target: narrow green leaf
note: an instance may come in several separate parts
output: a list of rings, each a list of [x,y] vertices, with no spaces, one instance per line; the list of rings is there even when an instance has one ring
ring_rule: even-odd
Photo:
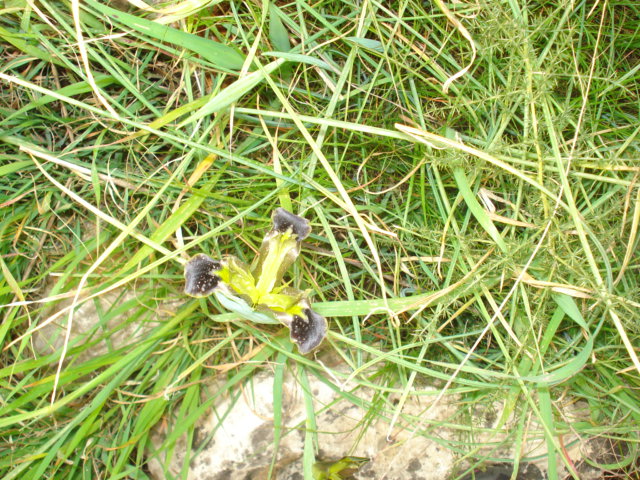
[[[19,424],[32,419],[50,416],[61,408],[101,385],[99,392],[74,420],[74,423],[82,421],[105,402],[107,398],[122,382],[130,373],[138,367],[137,359],[151,354],[160,338],[194,312],[197,304],[193,303],[180,310],[176,315],[156,329],[142,343],[111,366],[98,374],[52,404],[46,404],[34,410],[22,411],[13,415],[7,415],[5,411],[0,416],[0,428],[4,428],[15,424]],[[2,410],[11,411],[15,411],[6,407]],[[55,437],[50,441],[55,441]]]
[[[26,54],[34,57],[49,63],[53,63],[60,66],[64,66],[65,64],[45,50],[36,46],[24,39],[29,38],[28,34],[12,32],[1,27],[0,28],[0,38]]]
[[[304,403],[306,412],[305,433],[305,437],[303,453],[303,472],[305,480],[313,480],[313,466],[315,462],[315,457],[316,451],[315,446],[317,443],[317,426],[315,416],[315,410],[308,377],[304,365],[298,364],[298,377],[301,385],[304,398]]]
[[[193,194],[156,229],[150,239],[159,244],[163,242],[181,226],[200,206],[206,197],[201,194]],[[147,257],[153,250],[152,248],[143,244],[133,257],[132,256],[121,270],[125,272]],[[220,177],[227,168],[223,166],[212,179],[203,186],[202,191],[207,192],[211,191],[217,183]]]
[[[538,390],[538,394],[540,410],[540,419],[545,425],[544,433],[547,449],[547,460],[549,480],[558,480],[555,440],[553,436],[555,431],[552,409],[552,404],[548,387],[540,387]]]
[[[382,53],[384,50],[383,46],[381,42],[377,40],[367,38],[355,37],[351,36],[344,39],[366,49],[374,51],[380,53]]]
[[[506,245],[499,232],[487,214],[487,213],[477,200],[476,197],[470,187],[463,168],[458,167],[453,170],[454,177],[459,190],[465,202],[471,213],[476,219],[482,227],[491,237],[496,244],[504,252],[508,251]]]
[[[574,300],[571,296],[565,294],[555,293],[552,296],[557,304],[564,312],[568,316],[584,329],[588,331],[588,327],[586,322]]]
[[[24,161],[16,161],[0,166],[0,177],[3,177],[12,173],[23,170],[27,167],[33,166],[33,162],[30,160],[26,160]]]
[[[283,52],[271,51],[269,52],[264,52],[262,56],[269,57],[280,58],[291,62],[307,64],[319,67],[326,70],[334,70],[329,64],[324,61],[317,58],[307,55],[288,52]]]
[[[96,205],[100,205],[101,201],[101,185],[99,176],[98,172],[98,168],[95,159],[91,166],[91,177],[92,185],[94,190],[94,194],[96,201]]]
[[[14,294],[20,301],[24,301],[25,299],[24,295],[20,287],[18,281],[14,277],[9,269],[1,257],[0,258],[0,269],[6,282],[7,282],[11,290]]]
[[[12,118],[20,116],[33,109],[41,107],[52,102],[57,101],[57,98],[49,95],[43,95],[43,96],[30,102],[26,105],[0,121],[0,126]],[[58,94],[71,97],[90,92],[93,90],[90,84],[84,80],[61,88],[55,92]],[[115,78],[109,75],[97,75],[95,78],[96,85],[101,88],[108,86],[116,82]]]
[[[274,427],[273,452],[274,450],[272,461],[270,465],[269,478],[273,478],[273,472],[278,456],[278,449],[282,435],[283,412],[284,378],[287,356],[281,351],[277,356],[275,362],[275,367],[273,387],[273,423]],[[293,343],[288,345],[293,348]]]

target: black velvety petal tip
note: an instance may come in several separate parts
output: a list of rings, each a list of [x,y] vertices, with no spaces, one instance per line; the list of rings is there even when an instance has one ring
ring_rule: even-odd
[[[303,354],[307,354],[318,346],[326,336],[327,328],[326,319],[309,308],[304,310],[304,316],[294,315],[290,325],[290,337],[298,346],[298,350]]]
[[[297,237],[297,241],[300,242],[308,236],[311,230],[308,220],[292,213],[282,208],[277,208],[274,212],[272,216],[273,230],[283,233],[290,229]]]
[[[190,259],[185,266],[185,293],[190,296],[197,297],[204,297],[210,295],[218,285],[222,279],[214,273],[222,268],[220,262],[212,259],[204,254],[198,254]]]

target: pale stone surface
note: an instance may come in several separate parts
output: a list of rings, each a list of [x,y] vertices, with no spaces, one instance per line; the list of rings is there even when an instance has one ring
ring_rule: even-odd
[[[359,479],[430,480],[441,480],[447,477],[453,461],[453,454],[435,442],[399,428],[394,429],[394,442],[387,441],[389,422],[379,417],[367,420],[364,416],[367,410],[339,397],[338,393],[321,381],[310,376],[310,387],[314,397],[320,450],[318,456],[323,459],[336,460],[346,455],[365,457],[372,459],[354,476]],[[228,398],[221,400],[213,411],[201,419],[197,426],[200,438],[217,429],[211,439],[197,457],[191,460],[188,478],[196,480],[266,479],[273,456],[274,425],[273,420],[273,374],[264,370],[254,377],[233,406]],[[287,374],[284,381],[283,418],[285,426],[277,453],[277,473],[273,478],[297,480],[302,478],[302,456],[304,444],[304,427],[306,415],[301,387],[292,375]],[[181,444],[174,449],[174,457],[169,465],[165,465],[170,475],[179,473],[184,456]],[[402,411],[412,414],[424,414],[428,403],[420,404],[410,398]],[[160,480],[166,478],[159,459],[151,459],[150,468],[153,478]],[[427,418],[444,418],[452,412],[449,406],[431,409]],[[370,401],[374,391],[360,390],[354,393],[366,401]],[[164,433],[157,431],[153,441],[157,446],[161,443]],[[211,386],[211,391],[217,390],[218,384]]]
[[[462,440],[459,433],[441,429],[431,433],[432,439],[415,435],[411,428],[403,429],[400,422],[393,427],[392,440],[388,440],[389,419],[376,415],[372,418],[364,418],[368,410],[364,404],[372,399],[374,390],[360,389],[353,392],[359,400],[347,401],[325,383],[310,376],[309,381],[315,404],[319,449],[317,457],[323,460],[337,460],[346,455],[371,458],[353,477],[362,480],[442,480],[460,478],[467,467],[451,451],[434,440],[436,435],[444,440]],[[191,480],[267,480],[274,453],[273,392],[273,372],[264,369],[242,387],[242,393],[235,403],[227,397],[221,397],[215,408],[200,419],[197,425],[197,446],[202,447],[203,439],[210,438],[197,456],[191,458],[187,478]],[[306,414],[302,388],[291,373],[285,375],[283,390],[283,433],[276,455],[274,479],[303,480],[302,463]],[[431,409],[435,396],[409,395],[401,413],[422,419],[421,427],[427,427],[430,420],[459,422],[457,398],[450,396]],[[545,443],[541,437],[541,427],[531,420],[528,424],[532,442],[524,447],[524,454],[542,457],[539,462],[521,465],[519,480],[540,480],[546,477]],[[507,433],[516,427],[509,421],[499,434],[477,434],[478,456],[484,453],[505,458],[513,457],[513,442],[505,441]],[[155,456],[149,462],[151,476],[156,480],[175,477],[179,474],[185,455],[183,438],[173,450],[173,457],[168,463]],[[502,407],[499,403],[476,407],[470,418],[471,424],[488,431],[496,427]],[[573,444],[568,450],[575,465],[587,454],[587,442]],[[569,418],[580,419],[585,415],[584,405],[578,403],[567,407],[562,413]],[[511,471],[508,465],[489,468],[485,473],[487,479],[500,478],[490,473]],[[157,429],[152,440],[157,447],[162,443],[166,430]],[[332,369],[342,379],[350,373],[343,364]],[[386,410],[393,411],[399,398],[391,394]],[[588,480],[599,478],[595,473],[582,469],[581,474]],[[205,396],[217,391],[222,384],[214,381]],[[569,445],[575,438],[568,434],[564,439]],[[560,475],[567,471],[559,459]],[[438,391],[423,387],[422,392]]]

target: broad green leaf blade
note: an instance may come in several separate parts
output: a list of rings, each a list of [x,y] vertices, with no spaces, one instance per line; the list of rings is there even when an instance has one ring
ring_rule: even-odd
[[[281,52],[287,52],[291,49],[288,33],[279,15],[279,9],[273,4],[269,4],[269,37],[271,42],[276,49]]]
[[[25,169],[33,165],[33,162],[30,160],[26,160],[22,161],[13,161],[4,165],[0,166],[0,178],[8,175]]]
[[[542,386],[549,386],[556,385],[575,377],[584,367],[586,365],[593,350],[594,341],[592,336],[590,336],[585,345],[570,361],[565,364],[546,374],[530,377],[522,377],[523,380],[529,382],[536,383]]]
[[[92,0],[87,0],[87,3],[110,19],[119,22],[124,26],[161,41],[169,43],[194,53],[218,67],[229,70],[240,70],[246,58],[234,48],[206,38],[186,32],[117,10]]]
[[[224,110],[253,89],[265,79],[264,74],[270,74],[280,67],[287,60],[283,59],[279,59],[270,63],[264,67],[264,71],[255,71],[237,80],[222,90],[208,101],[205,105],[192,115],[181,123],[180,127],[192,122],[196,121],[208,115]]]
[[[384,48],[381,42],[377,40],[373,39],[358,37],[351,36],[344,39],[366,49],[380,53],[384,53]]]

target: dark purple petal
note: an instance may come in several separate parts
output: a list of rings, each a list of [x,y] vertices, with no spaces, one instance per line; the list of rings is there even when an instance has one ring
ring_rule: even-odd
[[[272,216],[273,230],[278,232],[283,233],[290,229],[297,237],[297,241],[300,242],[308,236],[311,230],[308,220],[289,212],[282,208],[277,208]]]
[[[326,336],[327,326],[326,319],[309,308],[304,309],[304,316],[294,315],[290,325],[290,337],[298,346],[300,353],[307,354],[318,346]]]
[[[219,284],[222,279],[214,273],[221,269],[221,265],[219,261],[214,260],[204,254],[198,254],[191,259],[185,266],[185,294],[195,297],[204,297],[210,295]]]

